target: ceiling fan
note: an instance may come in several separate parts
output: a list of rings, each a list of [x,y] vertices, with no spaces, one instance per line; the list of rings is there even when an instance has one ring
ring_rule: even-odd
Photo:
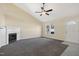
[[[50,12],[54,10],[52,9],[45,10],[45,4],[44,2],[42,8],[41,6],[41,11],[39,12],[34,12],[36,13],[40,13],[40,17],[41,16],[44,14],[49,15],[49,11]]]

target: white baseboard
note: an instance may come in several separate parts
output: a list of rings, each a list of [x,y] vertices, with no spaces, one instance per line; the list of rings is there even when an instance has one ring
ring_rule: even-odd
[[[33,38],[40,37],[42,36],[38,34],[36,35],[32,35],[26,36],[28,35],[23,35],[19,38],[22,39],[26,39]]]
[[[73,43],[75,43],[79,44],[79,41],[75,41],[65,40],[65,41]]]

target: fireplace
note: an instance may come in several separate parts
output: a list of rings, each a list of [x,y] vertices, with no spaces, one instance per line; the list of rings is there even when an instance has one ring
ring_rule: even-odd
[[[15,42],[17,39],[17,33],[9,33],[9,44]]]

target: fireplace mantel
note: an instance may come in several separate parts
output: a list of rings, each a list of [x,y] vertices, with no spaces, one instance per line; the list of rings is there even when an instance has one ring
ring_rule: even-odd
[[[16,33],[17,35],[17,40],[20,40],[20,28],[16,27],[11,27],[7,28],[7,44],[9,44],[9,34],[12,33]]]

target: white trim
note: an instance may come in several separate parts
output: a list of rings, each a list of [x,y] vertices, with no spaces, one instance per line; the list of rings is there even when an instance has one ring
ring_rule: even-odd
[[[22,39],[27,39],[32,38],[41,37],[41,35],[39,34],[32,35],[28,35],[22,34],[23,35],[19,38]]]

